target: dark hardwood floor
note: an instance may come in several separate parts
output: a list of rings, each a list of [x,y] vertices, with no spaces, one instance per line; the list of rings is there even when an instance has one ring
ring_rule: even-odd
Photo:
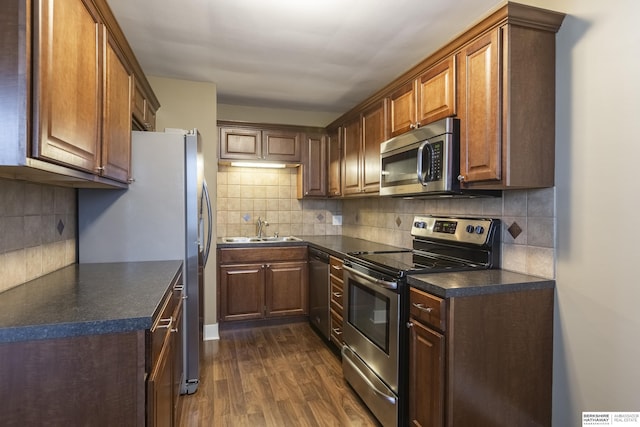
[[[343,379],[340,360],[314,332],[306,322],[283,325],[221,331],[219,341],[204,341],[201,357],[201,381],[197,392],[189,396],[183,396],[181,426],[249,426],[253,427],[268,426],[278,427],[291,426],[380,426],[375,419]]]

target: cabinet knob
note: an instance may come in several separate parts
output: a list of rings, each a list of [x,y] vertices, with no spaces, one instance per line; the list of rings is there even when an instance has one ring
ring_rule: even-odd
[[[407,322],[406,325],[406,327],[410,329],[411,328],[415,325],[411,322]]]
[[[105,169],[105,167],[104,166],[100,166],[95,169],[99,172],[103,172]]]
[[[459,182],[463,182],[465,180],[465,176],[460,174],[457,178]]]
[[[411,123],[409,127],[410,129],[414,129],[416,128],[415,124]]]

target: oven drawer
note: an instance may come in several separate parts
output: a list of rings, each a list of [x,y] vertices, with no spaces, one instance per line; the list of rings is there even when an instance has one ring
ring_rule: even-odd
[[[410,288],[410,316],[422,322],[433,326],[443,331],[446,329],[446,301],[443,299],[436,296],[414,288]]]

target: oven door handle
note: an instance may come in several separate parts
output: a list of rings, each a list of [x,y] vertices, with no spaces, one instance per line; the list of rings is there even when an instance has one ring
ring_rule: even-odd
[[[396,396],[391,396],[378,389],[372,381],[367,378],[367,377],[360,369],[351,359],[351,357],[357,357],[353,351],[349,347],[345,345],[342,349],[343,360],[347,361],[350,366],[357,372],[360,378],[365,382],[369,389],[394,406],[396,403]]]
[[[379,279],[373,278],[365,274],[346,265],[343,265],[343,269],[355,275],[364,280],[370,284],[387,289],[397,290],[399,284],[395,281],[387,281]]]

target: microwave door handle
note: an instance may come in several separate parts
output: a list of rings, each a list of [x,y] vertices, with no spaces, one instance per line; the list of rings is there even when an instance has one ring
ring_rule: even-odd
[[[433,148],[428,140],[422,143],[418,148],[417,171],[417,177],[420,184],[424,186],[428,185],[428,182],[432,180],[432,175],[431,160],[433,156]],[[424,151],[426,147],[429,157],[426,174],[423,173],[423,169]],[[426,175],[427,180],[423,179]]]

